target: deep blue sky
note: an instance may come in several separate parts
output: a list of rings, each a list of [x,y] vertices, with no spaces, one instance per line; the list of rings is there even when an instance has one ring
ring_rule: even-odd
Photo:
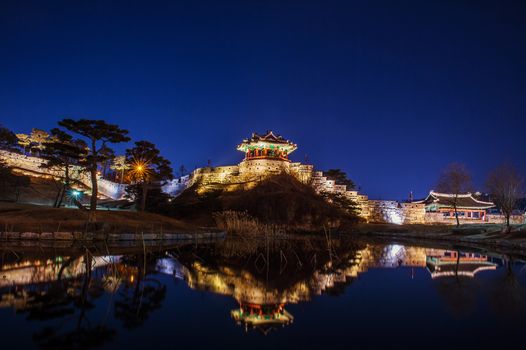
[[[481,189],[488,170],[504,161],[515,161],[524,173],[526,144],[526,1],[283,1],[57,1],[1,0],[0,5],[0,123],[18,132],[27,132],[33,127],[50,129],[63,117],[103,118],[130,130],[133,139],[147,139],[156,143],[175,168],[201,166],[211,159],[213,165],[234,164],[243,157],[234,147],[252,132],[272,129],[300,145],[293,158],[301,161],[306,156],[318,169],[342,168],[373,198],[405,198],[411,189],[420,197],[433,187],[442,168],[452,161],[465,162]]]

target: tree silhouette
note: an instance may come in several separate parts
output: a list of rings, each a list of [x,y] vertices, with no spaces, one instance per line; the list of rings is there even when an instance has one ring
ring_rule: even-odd
[[[328,170],[323,172],[324,176],[331,180],[334,180],[336,184],[341,185],[345,185],[347,186],[347,190],[354,190],[356,187],[355,183],[350,179],[348,178],[346,173],[340,169],[330,169]]]
[[[77,120],[69,119],[63,119],[59,125],[87,139],[90,150],[89,154],[86,158],[86,164],[90,172],[91,178],[91,189],[92,191],[90,203],[91,219],[94,220],[95,213],[97,205],[98,185],[98,178],[97,174],[98,166],[105,159],[103,150],[107,148],[107,144],[112,143],[128,142],[131,139],[127,136],[128,131],[120,128],[118,125],[106,123],[104,120],[95,120],[81,119]]]
[[[459,201],[459,195],[471,191],[472,187],[472,183],[471,176],[464,164],[454,163],[448,165],[438,180],[437,189],[440,192],[453,195],[447,200],[449,205],[453,206],[457,224],[457,228],[460,224],[457,209]]]
[[[17,147],[18,143],[18,140],[15,134],[11,131],[0,124],[0,149],[10,151],[15,151]]]
[[[508,230],[510,226],[510,218],[520,198],[523,194],[523,180],[514,166],[510,165],[501,165],[492,171],[488,177],[487,182],[487,186],[490,192],[492,199],[502,212],[505,217]]]
[[[72,177],[72,166],[80,164],[83,159],[87,156],[87,146],[85,142],[81,140],[74,140],[72,136],[57,128],[51,130],[51,141],[43,142],[43,148],[40,156],[48,161],[40,166],[43,168],[53,170],[57,173],[64,179],[63,183],[58,192],[54,205],[54,207],[60,207],[62,203],[65,194],[70,189]]]
[[[159,154],[160,152],[153,143],[146,141],[135,141],[135,147],[126,150],[126,155],[127,161],[130,165],[132,177],[136,184],[141,185],[135,188],[140,202],[139,210],[144,211],[146,207],[146,202],[149,190],[154,182],[163,182],[167,180],[173,179],[173,173],[170,162]]]
[[[100,297],[100,281],[92,279],[92,266],[93,258],[87,249],[83,257],[73,257],[63,262],[60,271],[64,270],[73,261],[81,258],[85,267],[85,272],[82,277],[65,280],[60,279],[62,272],[59,272],[59,279],[47,286],[45,290],[35,290],[29,288],[23,292],[28,295],[26,304],[21,312],[27,313],[27,319],[43,321],[58,320],[61,321],[53,323],[47,322],[44,328],[34,333],[33,340],[41,349],[86,349],[99,347],[103,344],[113,339],[116,334],[115,330],[109,328],[103,324],[94,324],[87,318],[87,311],[94,307],[93,299]]]
[[[166,286],[155,279],[146,277],[147,264],[145,255],[138,255],[130,258],[128,264],[135,264],[138,269],[138,273],[133,285],[130,286],[126,285],[118,292],[118,298],[115,302],[115,317],[123,321],[123,327],[131,329],[136,328],[141,326],[155,310],[160,309],[166,296]]]

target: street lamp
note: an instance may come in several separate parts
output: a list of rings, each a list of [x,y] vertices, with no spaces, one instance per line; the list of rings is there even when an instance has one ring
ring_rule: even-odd
[[[73,189],[69,191],[69,195],[71,199],[78,200],[79,200],[83,193],[80,191]]]

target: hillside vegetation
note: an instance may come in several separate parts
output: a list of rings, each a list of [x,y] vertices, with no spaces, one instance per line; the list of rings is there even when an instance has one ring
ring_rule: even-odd
[[[293,230],[321,230],[325,227],[338,227],[342,225],[357,222],[358,218],[329,203],[322,197],[316,193],[312,187],[300,182],[290,175],[283,174],[268,178],[249,190],[242,190],[230,192],[218,190],[201,195],[197,195],[198,183],[184,192],[172,202],[167,214],[183,219],[210,225],[214,223],[214,213],[229,211],[244,212],[263,223],[282,225]]]

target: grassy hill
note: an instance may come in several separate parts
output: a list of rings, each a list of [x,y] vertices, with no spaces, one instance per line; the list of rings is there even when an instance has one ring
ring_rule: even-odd
[[[358,219],[345,213],[340,209],[330,204],[323,198],[316,193],[312,187],[300,182],[290,175],[283,174],[266,179],[250,190],[229,191],[219,190],[201,195],[197,194],[199,183],[188,189],[173,201],[168,213],[174,217],[210,225],[214,223],[213,213],[225,211],[242,211],[262,222],[287,226],[292,229],[303,230],[319,230],[326,226],[335,227],[345,223],[356,222]]]

